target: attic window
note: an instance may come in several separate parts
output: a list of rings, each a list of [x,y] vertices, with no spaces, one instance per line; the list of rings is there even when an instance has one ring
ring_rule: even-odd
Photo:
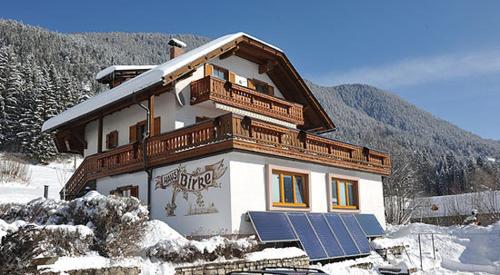
[[[228,70],[218,66],[212,65],[213,67],[212,73],[211,75],[217,78],[228,81]]]
[[[253,88],[254,89],[258,92],[274,96],[274,90],[273,86],[270,85],[265,82],[257,80],[258,79],[253,79],[249,82],[252,84],[249,84],[249,88]]]

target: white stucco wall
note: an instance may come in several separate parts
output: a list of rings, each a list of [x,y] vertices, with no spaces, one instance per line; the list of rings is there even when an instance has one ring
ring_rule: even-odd
[[[142,171],[141,172],[131,173],[113,176],[100,179],[96,180],[96,188],[98,192],[104,195],[110,195],[111,191],[121,187],[132,185],[133,186],[138,186],[139,192],[139,198],[142,204],[147,205],[147,176],[146,172]]]
[[[250,223],[245,216],[247,211],[267,211],[267,164],[310,171],[311,199],[310,204],[312,212],[329,212],[327,189],[328,173],[359,178],[358,184],[359,192],[359,210],[351,211],[355,213],[370,213],[375,215],[385,229],[385,222],[381,176],[360,172],[301,162],[241,152],[231,152],[154,169],[153,173],[152,204],[151,214],[152,218],[162,220],[183,234],[190,236],[221,234],[252,234],[253,230]],[[167,204],[172,202],[172,188],[155,188],[156,177],[170,172],[180,167],[185,168],[186,173],[194,173],[197,169],[204,170],[206,165],[217,163],[222,160],[227,170],[219,180],[220,187],[211,187],[201,192],[205,207],[213,203],[218,212],[210,213],[189,215],[189,207],[195,206],[197,198],[195,193],[189,192],[186,199],[181,191],[177,193],[174,200],[176,205],[175,216],[168,216],[165,208]],[[141,201],[146,205],[147,199],[146,172],[140,172],[112,177],[108,177],[97,181],[97,190],[105,195],[120,186],[139,185],[139,193]]]
[[[284,98],[283,95],[266,73],[261,74],[260,75],[258,71],[259,65],[243,58],[239,57],[235,55],[230,56],[230,57],[223,59],[216,58],[209,62],[210,63],[227,69],[231,71],[240,76],[250,79],[256,79],[265,82],[270,85],[274,87],[274,96],[281,98]]]
[[[182,192],[177,192],[173,199],[172,187],[154,189],[152,197],[153,203],[151,213],[153,218],[165,221],[170,226],[183,234],[188,236],[199,235],[231,234],[230,195],[230,180],[229,163],[224,154],[214,156],[182,163],[182,167],[188,173],[193,173],[198,169],[204,171],[206,165],[210,165],[223,160],[223,164],[226,169],[224,174],[217,181],[221,187],[210,187],[200,192],[202,196],[204,206],[212,206],[218,212],[203,214],[196,214],[190,213],[190,208],[197,206],[197,198],[196,194],[192,192],[188,192],[186,198]],[[154,180],[158,176],[166,174],[180,167],[178,164],[155,169],[153,175]],[[176,206],[175,211],[175,216],[168,216],[165,207],[170,202],[174,201]]]
[[[333,210],[331,211],[342,213],[348,212],[357,213],[365,213],[374,214],[385,229],[385,219],[383,199],[382,178],[378,175],[362,172],[331,167],[296,161],[253,154],[237,152],[233,152],[227,159],[231,159],[230,165],[231,177],[231,199],[233,232],[237,231],[242,234],[251,233],[252,229],[250,223],[245,220],[243,214],[249,210],[260,211],[266,210],[266,183],[267,179],[266,174],[266,164],[305,170],[310,171],[311,197],[310,206],[312,212],[329,212],[329,207],[327,178],[328,173],[359,178],[358,182],[359,194],[359,210]]]
[[[95,120],[86,124],[85,129],[85,140],[87,144],[87,148],[85,149],[84,150],[84,156],[92,155],[93,154],[97,153],[97,145],[98,127],[97,129],[98,124],[96,120]]]
[[[184,106],[179,105],[174,90],[155,96],[155,117],[161,116],[161,133],[167,132],[196,123],[196,117],[216,117],[228,113],[228,111],[216,108],[214,102],[207,102],[200,104],[190,105],[190,83],[195,80],[200,79],[204,77],[204,67],[200,66],[191,76],[176,82],[175,87],[176,91],[180,93],[184,100]],[[115,130],[118,130],[118,146],[124,145],[129,143],[129,127],[141,121],[145,120],[145,111],[137,105],[133,105],[108,115],[103,118],[103,122],[102,151],[106,151],[106,135]],[[236,56],[232,56],[222,60],[216,58],[208,62],[225,68],[247,78],[254,78],[265,82],[274,87],[275,96],[283,98],[283,96],[276,86],[267,75],[258,73],[258,64]],[[85,137],[88,148],[84,150],[84,157],[97,152],[97,121],[92,121],[85,126]],[[141,102],[147,106],[147,101]]]

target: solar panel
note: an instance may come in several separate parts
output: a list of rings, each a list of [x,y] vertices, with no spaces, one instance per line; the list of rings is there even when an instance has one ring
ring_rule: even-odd
[[[365,233],[366,237],[377,237],[382,236],[385,234],[384,230],[378,221],[376,217],[372,214],[355,214],[355,217]]]
[[[350,214],[342,214],[340,215],[345,224],[347,229],[355,241],[361,253],[364,254],[370,253],[371,249],[370,245],[366,236],[364,232],[358,223],[354,215]]]
[[[327,221],[334,233],[337,237],[344,251],[346,256],[350,256],[359,255],[360,252],[355,242],[349,233],[339,215],[334,213],[326,213],[324,215]]]
[[[324,215],[320,213],[308,213],[307,216],[322,243],[325,250],[330,258],[335,258],[344,256],[345,254],[336,237],[328,224],[325,219]]]
[[[279,242],[298,241],[297,237],[293,230],[285,213],[275,212],[265,212],[251,211],[247,213],[254,227],[256,233],[260,241],[264,243],[269,242]]]
[[[303,248],[306,252],[311,260],[318,260],[325,259],[329,258],[322,244],[308,219],[304,213],[286,213],[298,237]]]

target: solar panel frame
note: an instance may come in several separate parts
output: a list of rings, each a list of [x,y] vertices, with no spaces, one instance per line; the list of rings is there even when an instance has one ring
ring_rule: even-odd
[[[292,227],[299,239],[299,243],[300,243],[302,247],[308,255],[311,261],[318,261],[330,259],[326,250],[322,242],[310,221],[305,213],[300,213],[294,212],[296,213],[287,213],[287,215],[286,215],[290,221],[290,223]],[[303,216],[309,227],[309,231],[313,232],[314,234],[315,239],[319,244],[324,256],[322,257],[316,257],[312,255],[312,251],[310,254],[308,251],[309,250],[306,246],[309,246],[304,244],[306,239],[301,239],[301,234],[296,230],[298,229],[294,223],[291,219],[291,217],[295,216]]]
[[[385,231],[380,224],[374,214],[354,214],[355,217],[367,237],[378,237],[383,236],[385,235]]]
[[[346,254],[339,241],[337,237],[326,220],[324,213],[307,213],[306,215],[309,220],[319,239],[322,243],[326,253],[329,258],[328,259],[344,258]],[[332,237],[336,244],[333,244],[337,246],[341,254],[333,255],[330,250],[333,247],[330,241],[326,242],[325,241]],[[321,229],[314,221],[315,218],[320,218],[326,228]],[[328,232],[332,236],[324,236],[325,234],[328,235]],[[325,232],[320,232],[324,230],[328,230]]]
[[[339,214],[340,217],[345,226],[355,243],[358,248],[361,256],[362,255],[370,254],[371,250],[371,247],[365,234],[361,227],[357,221],[353,214]]]
[[[329,223],[330,227],[335,234],[338,238],[339,242],[345,253],[345,256],[348,257],[362,255],[358,246],[351,234],[344,223],[342,219],[338,213],[325,213],[325,220]],[[351,250],[350,247],[354,251],[348,251],[348,249]],[[345,235],[340,237],[339,234]],[[347,244],[350,240],[349,247]],[[336,224],[332,224],[335,222]]]
[[[250,220],[256,234],[261,243],[292,242],[296,242],[300,240],[294,230],[292,225],[286,214],[287,213],[280,212],[258,211],[248,211],[247,214]],[[290,230],[290,233],[294,236],[291,238],[277,239],[267,238],[263,238],[262,233],[258,227],[256,223],[256,218],[258,217],[252,217],[252,215],[256,214],[258,215],[263,213],[269,215],[279,215],[284,217],[284,220],[288,226]]]

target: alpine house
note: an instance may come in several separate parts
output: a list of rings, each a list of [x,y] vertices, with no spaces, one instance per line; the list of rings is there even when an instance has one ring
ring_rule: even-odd
[[[264,213],[345,213],[372,214],[385,227],[382,182],[382,177],[391,174],[391,161],[386,153],[321,137],[321,133],[335,129],[335,125],[282,51],[278,48],[244,33],[236,33],[221,37],[187,52],[183,52],[184,43],[174,39],[169,42],[171,60],[156,66],[111,66],[98,73],[95,79],[111,88],[46,121],[42,130],[54,132],[55,145],[60,152],[83,154],[84,160],[60,192],[63,199],[73,199],[93,189],[103,194],[136,197],[149,208],[151,217],[162,220],[186,236],[231,235],[255,234],[256,226],[247,212]]]

